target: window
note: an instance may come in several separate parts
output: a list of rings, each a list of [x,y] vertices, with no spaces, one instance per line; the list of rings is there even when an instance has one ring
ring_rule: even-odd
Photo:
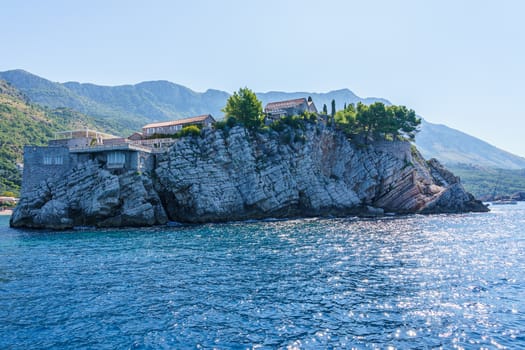
[[[123,167],[125,163],[125,153],[123,152],[109,152],[107,156],[107,163],[109,167]]]
[[[63,163],[63,157],[61,156],[55,156],[54,159],[54,164],[58,165],[62,165]]]
[[[53,161],[53,157],[52,157],[49,155],[44,155],[43,160],[43,164],[46,165],[51,165]]]

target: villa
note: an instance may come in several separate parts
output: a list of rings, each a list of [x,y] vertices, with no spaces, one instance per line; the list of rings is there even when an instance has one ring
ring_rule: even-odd
[[[318,113],[317,109],[314,103],[311,98],[300,98],[296,99],[274,102],[268,103],[264,109],[265,114],[268,121],[272,121],[288,116],[298,115],[307,112],[314,113]]]
[[[154,135],[169,135],[174,134],[183,129],[183,127],[191,125],[197,125],[203,127],[211,126],[215,121],[211,114],[205,114],[205,115],[165,122],[153,123],[145,125],[142,129],[142,134],[144,138]]]
[[[49,141],[48,146],[24,146],[24,161],[23,182],[30,188],[34,187],[49,178],[62,175],[78,164],[90,161],[97,163],[102,168],[117,174],[125,171],[134,170],[140,172],[153,170],[155,160],[155,154],[165,152],[168,147],[174,144],[178,140],[171,137],[159,138],[151,138],[147,136],[160,135],[172,135],[181,130],[184,126],[193,125],[204,127],[212,125],[215,121],[211,114],[173,121],[149,124],[144,126],[141,133],[137,132],[126,138],[87,129],[73,130],[55,133],[55,140]]]

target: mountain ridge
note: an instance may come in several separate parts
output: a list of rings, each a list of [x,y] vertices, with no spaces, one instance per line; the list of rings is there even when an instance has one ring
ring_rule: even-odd
[[[515,155],[459,130],[454,129],[442,124],[435,124],[422,120],[421,132],[417,136],[416,145],[425,158],[436,158],[445,164],[463,164],[506,169],[521,169],[525,168],[525,158]]]

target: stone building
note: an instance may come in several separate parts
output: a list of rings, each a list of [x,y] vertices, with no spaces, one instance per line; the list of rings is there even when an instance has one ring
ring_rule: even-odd
[[[142,129],[142,135],[146,138],[153,135],[171,135],[176,133],[181,130],[185,126],[193,125],[197,125],[203,127],[211,126],[215,121],[211,114],[207,114],[199,116],[183,119],[173,121],[154,123],[145,125]]]
[[[90,130],[78,130],[61,133],[45,147],[29,146],[24,147],[24,153],[23,190],[30,190],[44,181],[48,179],[62,176],[78,164],[90,161],[97,162],[101,168],[116,173],[132,170],[143,172],[152,170],[154,166],[153,150],[149,147],[132,143],[130,140]]]
[[[317,109],[314,103],[311,99],[301,98],[297,99],[274,102],[268,103],[265,107],[264,111],[266,115],[266,120],[270,122],[287,116],[299,115],[305,112],[318,113]]]
[[[49,146],[61,146],[70,148],[85,147],[96,145],[100,145],[104,143],[104,140],[118,138],[117,136],[109,134],[87,129],[72,130],[60,132],[55,133],[55,139],[49,142]]]

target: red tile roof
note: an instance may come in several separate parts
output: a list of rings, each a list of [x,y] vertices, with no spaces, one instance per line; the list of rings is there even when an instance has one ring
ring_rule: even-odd
[[[265,108],[266,112],[283,109],[295,107],[296,106],[307,102],[307,98],[298,98],[300,99],[295,99],[283,101],[275,102],[268,103]]]
[[[158,127],[163,127],[179,125],[197,123],[205,121],[208,117],[214,118],[209,114],[205,114],[207,115],[204,115],[188,118],[171,121],[165,122],[161,122],[148,124],[144,126],[143,125],[143,129]]]

